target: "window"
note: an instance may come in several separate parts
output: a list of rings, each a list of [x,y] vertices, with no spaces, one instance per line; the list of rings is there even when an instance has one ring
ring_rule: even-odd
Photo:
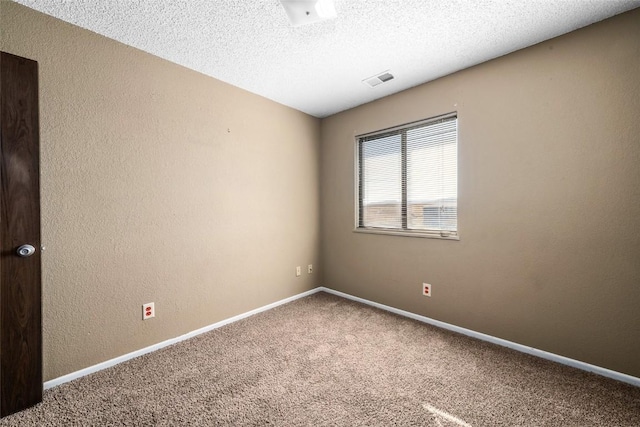
[[[457,115],[448,115],[357,137],[357,222],[356,231],[384,232],[443,238],[457,238]]]

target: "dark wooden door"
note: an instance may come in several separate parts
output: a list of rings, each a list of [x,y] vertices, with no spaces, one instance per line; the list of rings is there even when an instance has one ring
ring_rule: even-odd
[[[37,62],[0,51],[0,175],[1,179],[0,192],[0,418],[40,402],[42,398],[41,268],[40,245],[39,156],[38,68]],[[21,255],[18,250],[24,245],[30,245],[35,251],[23,246]]]

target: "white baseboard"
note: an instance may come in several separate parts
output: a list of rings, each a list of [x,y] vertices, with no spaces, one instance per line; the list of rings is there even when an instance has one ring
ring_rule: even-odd
[[[319,287],[275,302],[239,315],[229,318],[182,335],[141,349],[100,363],[68,374],[48,381],[44,382],[43,386],[45,390],[116,365],[126,361],[160,349],[179,342],[223,326],[293,301],[321,291],[324,289]]]
[[[632,376],[534,348],[457,326],[365,299],[324,287],[318,287],[313,289],[275,302],[239,315],[218,322],[185,334],[106,361],[45,382],[43,386],[45,390],[118,364],[193,337],[220,327],[310,295],[322,291],[365,304],[406,317],[475,338],[566,365],[640,387],[640,378]]]
[[[534,348],[457,326],[396,308],[371,301],[325,287],[320,287],[319,290],[384,310],[406,317],[465,335],[515,350],[566,365],[636,386],[640,387],[640,378],[604,368]]]

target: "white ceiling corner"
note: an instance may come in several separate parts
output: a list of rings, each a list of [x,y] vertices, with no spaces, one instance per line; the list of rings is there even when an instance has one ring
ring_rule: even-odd
[[[335,0],[337,18],[297,27],[292,26],[279,0],[13,0],[19,3],[242,88],[317,117],[325,117],[557,36],[640,6],[640,0],[429,0]],[[363,79],[389,69],[396,78],[373,89],[362,83]]]

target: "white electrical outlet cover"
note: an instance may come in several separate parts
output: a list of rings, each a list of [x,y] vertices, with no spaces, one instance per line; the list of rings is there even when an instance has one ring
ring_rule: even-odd
[[[143,320],[146,320],[155,317],[155,307],[153,302],[149,303],[143,304],[142,309],[142,316]]]
[[[432,285],[431,285],[427,283],[423,283],[422,286],[422,292],[424,296],[431,297],[432,295]]]

